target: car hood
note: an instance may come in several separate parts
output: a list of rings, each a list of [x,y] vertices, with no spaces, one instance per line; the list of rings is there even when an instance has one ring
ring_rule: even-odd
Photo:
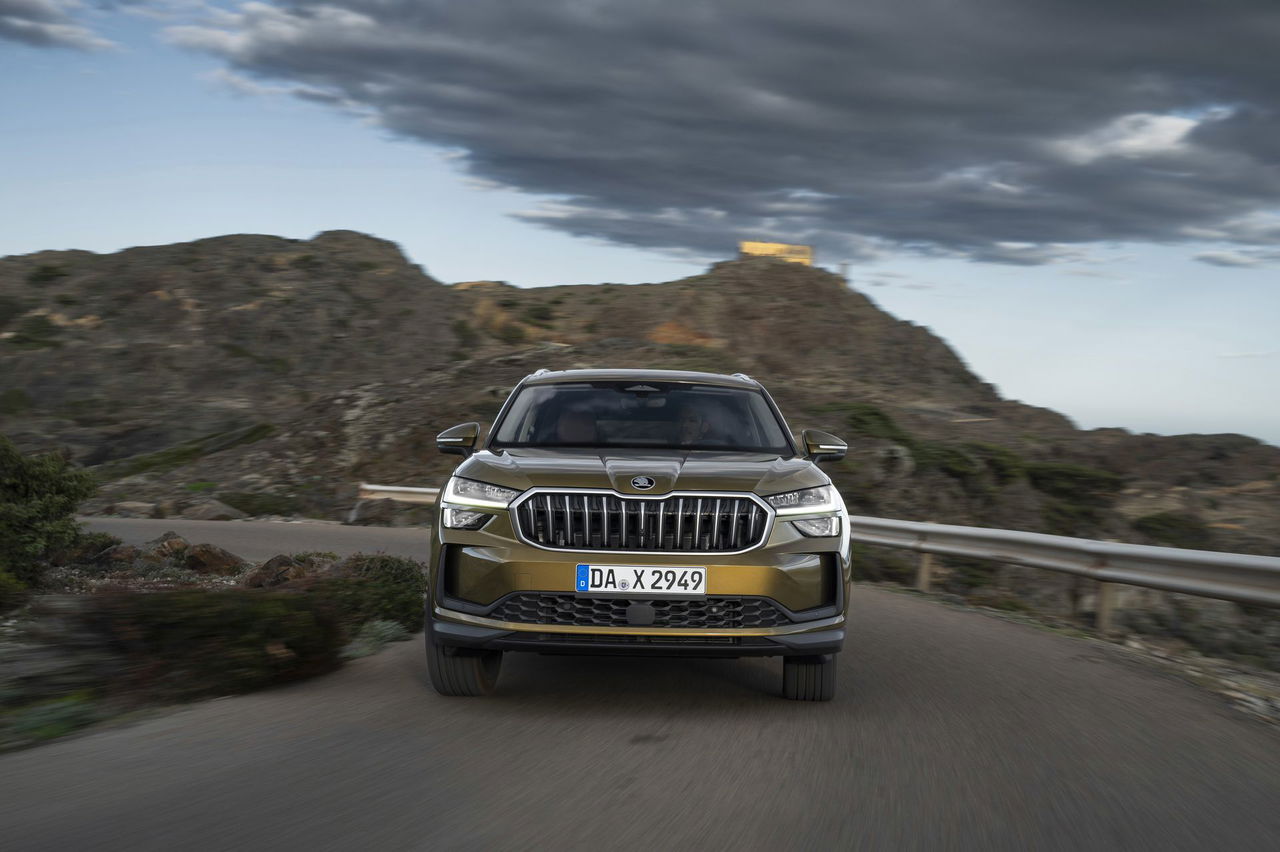
[[[775,455],[702,451],[686,452],[665,450],[545,449],[519,448],[498,452],[481,451],[471,456],[455,470],[459,476],[522,490],[534,487],[608,488],[620,493],[661,495],[673,491],[734,491],[770,495],[798,489],[828,484],[830,480],[810,461],[803,459],[783,459]],[[632,478],[643,476],[655,480],[653,487],[641,490],[632,485]]]

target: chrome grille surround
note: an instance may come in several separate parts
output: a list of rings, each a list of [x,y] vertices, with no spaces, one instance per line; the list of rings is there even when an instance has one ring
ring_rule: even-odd
[[[771,506],[754,493],[677,491],[661,495],[634,495],[603,489],[536,488],[524,492],[509,507],[512,526],[521,542],[546,550],[569,552],[702,554],[729,555],[746,552],[765,544],[772,530],[775,514]]]

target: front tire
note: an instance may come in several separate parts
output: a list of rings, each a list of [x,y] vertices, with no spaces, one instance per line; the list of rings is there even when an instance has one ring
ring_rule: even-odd
[[[445,696],[470,697],[487,695],[493,691],[501,669],[502,652],[466,649],[442,646],[433,642],[429,630],[426,639],[426,651],[429,673],[432,685],[438,693]]]
[[[783,696],[789,700],[810,701],[830,701],[835,695],[835,654],[813,656],[784,656],[783,669]]]

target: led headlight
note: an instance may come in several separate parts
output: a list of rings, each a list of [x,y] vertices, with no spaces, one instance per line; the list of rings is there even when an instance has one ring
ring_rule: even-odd
[[[841,508],[838,496],[834,488],[828,485],[794,491],[771,496],[765,498],[775,509],[778,516],[816,513],[826,511],[836,511]]]
[[[447,506],[443,508],[442,517],[443,527],[451,529],[476,530],[483,526],[493,516],[488,513],[465,508]]]
[[[520,492],[515,489],[503,487],[455,476],[449,479],[442,502],[472,507],[505,509]]]
[[[803,535],[814,537],[829,537],[839,535],[841,531],[841,520],[839,516],[830,516],[820,518],[797,520],[791,522]]]

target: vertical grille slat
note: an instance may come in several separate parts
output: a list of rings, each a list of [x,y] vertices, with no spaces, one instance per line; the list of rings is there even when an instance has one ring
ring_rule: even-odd
[[[538,493],[520,502],[511,517],[525,539],[535,545],[564,549],[708,553],[741,551],[761,544],[768,514],[756,501],[745,497],[638,497],[575,493]]]
[[[606,495],[601,497],[602,521],[603,532],[602,537],[602,547],[607,548],[611,547],[610,536],[610,521],[612,513],[610,502],[611,498]]]
[[[702,514],[703,498],[697,498],[694,516],[694,527],[693,534],[692,549],[697,550],[702,549],[700,545],[700,540],[702,521]]]
[[[720,538],[722,517],[721,512],[722,500],[717,498],[715,502],[713,529],[710,542],[711,549],[723,549],[720,545]]]
[[[620,501],[620,527],[621,549],[628,549],[627,536],[627,506],[626,501]]]
[[[677,498],[676,523],[676,529],[673,550],[681,550],[683,547],[683,528],[684,502],[683,498]]]

